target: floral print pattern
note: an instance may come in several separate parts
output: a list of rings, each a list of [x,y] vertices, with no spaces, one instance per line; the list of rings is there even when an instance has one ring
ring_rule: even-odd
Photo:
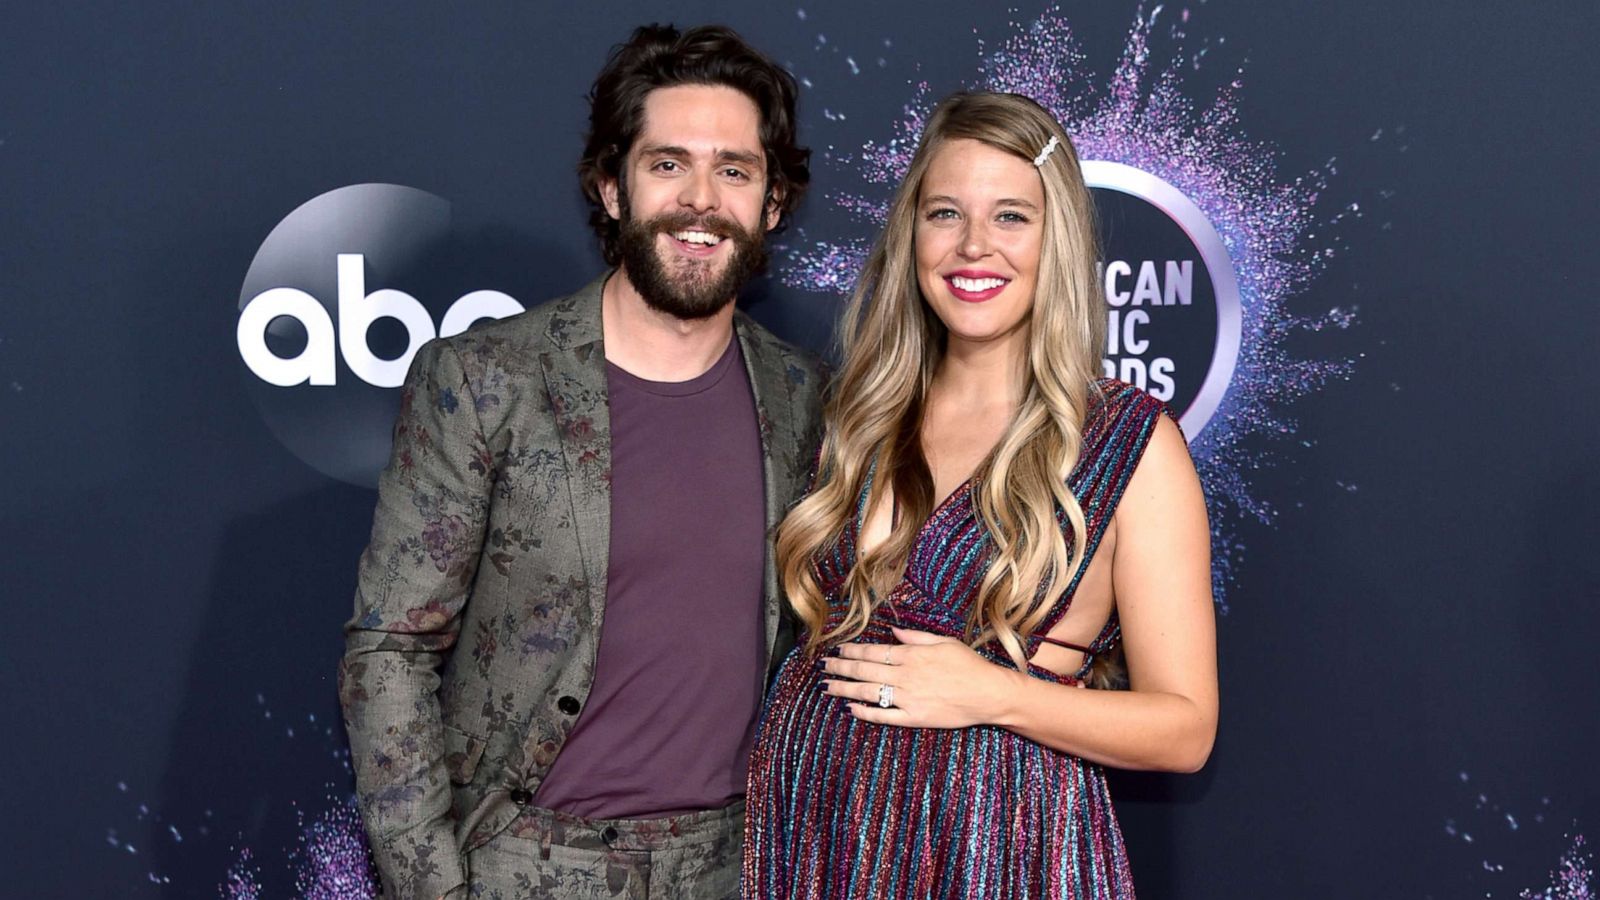
[[[428,344],[418,352],[402,391],[391,457],[381,477],[371,539],[361,559],[354,614],[348,624],[339,684],[363,817],[388,897],[435,899],[467,884],[463,858],[508,828],[537,788],[588,698],[604,607],[611,499],[609,421],[599,310],[601,279],[568,298]],[[735,324],[757,405],[763,448],[768,528],[798,499],[820,438],[821,373],[815,359],[782,343],[741,314]],[[793,640],[769,557],[765,593],[768,647],[775,663]],[[491,889],[517,895],[509,884]]]

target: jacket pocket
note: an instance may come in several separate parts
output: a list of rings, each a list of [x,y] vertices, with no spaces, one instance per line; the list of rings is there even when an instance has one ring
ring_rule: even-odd
[[[466,785],[470,783],[481,759],[486,745],[486,740],[448,725],[444,725],[445,764],[451,782],[458,785]]]

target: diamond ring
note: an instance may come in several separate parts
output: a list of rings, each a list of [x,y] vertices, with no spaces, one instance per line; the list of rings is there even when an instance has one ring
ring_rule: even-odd
[[[880,708],[888,709],[894,707],[894,689],[891,685],[885,684],[881,684],[879,690],[877,703]]]

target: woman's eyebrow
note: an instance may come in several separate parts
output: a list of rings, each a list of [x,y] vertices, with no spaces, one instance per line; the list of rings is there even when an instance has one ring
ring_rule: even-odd
[[[1020,198],[1002,198],[994,202],[994,206],[1013,206],[1037,212],[1040,208],[1031,201]],[[923,199],[919,205],[924,205],[932,203],[946,203],[957,206],[961,205],[956,199],[948,195],[932,195]]]

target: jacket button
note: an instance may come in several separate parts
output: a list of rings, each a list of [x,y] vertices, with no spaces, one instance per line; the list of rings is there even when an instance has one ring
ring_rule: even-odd
[[[561,713],[571,716],[578,715],[581,707],[579,701],[575,698],[571,696],[561,696],[557,702],[557,707]]]
[[[509,791],[509,798],[515,803],[519,805],[524,806],[531,804],[533,799],[532,792],[524,788],[517,788]]]
[[[619,835],[618,831],[613,826],[607,826],[602,830],[601,835],[604,841],[608,844],[614,843],[618,839]]]

